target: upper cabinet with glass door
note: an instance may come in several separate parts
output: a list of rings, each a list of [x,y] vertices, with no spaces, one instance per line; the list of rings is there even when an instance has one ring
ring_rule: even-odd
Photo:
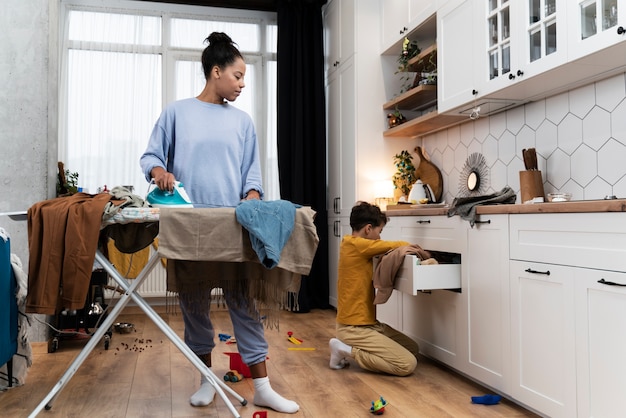
[[[516,90],[503,90],[517,83],[565,63],[567,59],[566,0],[487,0],[484,4],[484,9],[477,29],[481,31],[476,47],[478,56],[483,57],[477,64],[481,70],[477,73],[476,87],[479,97],[501,90],[510,98],[515,98]]]
[[[585,56],[622,42],[626,39],[626,0],[579,0],[572,2],[569,18],[569,39],[571,47],[569,53],[569,59],[574,60]],[[614,57],[624,65],[624,55]]]

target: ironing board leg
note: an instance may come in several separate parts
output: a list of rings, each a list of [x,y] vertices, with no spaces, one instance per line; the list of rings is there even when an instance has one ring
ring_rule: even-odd
[[[51,409],[53,401],[77,371],[96,345],[111,327],[115,320],[122,310],[130,300],[131,296],[140,285],[159,260],[159,256],[155,253],[148,262],[138,277],[131,286],[126,288],[126,293],[121,296],[118,302],[96,331],[90,338],[85,346],[77,356],[60,379],[48,394],[28,417],[34,417],[45,408],[47,410]]]
[[[227,397],[222,389],[228,392],[243,405],[247,405],[247,401],[215,375],[179,337],[169,326],[140,295],[130,289],[127,282],[101,253],[96,253],[96,259],[123,289],[130,295],[133,300],[159,328],[167,337],[198,370],[206,377],[232,413],[235,417],[239,418],[240,416],[238,412]]]

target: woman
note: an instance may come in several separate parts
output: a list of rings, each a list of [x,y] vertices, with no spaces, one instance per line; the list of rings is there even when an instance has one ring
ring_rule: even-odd
[[[204,41],[209,43],[202,55],[202,64],[206,82],[203,91],[196,97],[177,101],[167,106],[155,124],[147,149],[139,161],[147,180],[153,179],[161,190],[172,190],[176,180],[181,182],[195,207],[236,207],[242,199],[261,199],[263,194],[258,146],[254,126],[249,115],[227,103],[236,100],[244,87],[246,67],[243,57],[229,36],[223,33],[214,32]],[[263,326],[259,319],[248,307],[252,305],[239,294],[225,287],[224,291],[240,354],[250,370],[255,387],[254,404],[285,413],[296,413],[299,408],[298,404],[279,395],[270,386],[265,363],[268,345],[265,339]],[[179,288],[179,299],[185,325],[185,342],[207,366],[211,367],[211,353],[214,347],[214,331],[209,314],[210,287],[202,297]],[[216,389],[201,375],[201,388],[189,399],[193,406],[206,406],[212,402]]]

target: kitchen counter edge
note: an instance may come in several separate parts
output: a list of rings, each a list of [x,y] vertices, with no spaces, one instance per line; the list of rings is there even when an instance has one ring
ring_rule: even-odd
[[[523,214],[546,213],[583,213],[606,212],[626,212],[626,199],[619,199],[603,200],[595,200],[541,203],[527,204],[480,205],[475,208],[478,215],[485,214]],[[386,211],[387,216],[433,216],[440,215],[447,216],[449,207],[437,208],[431,208],[426,207],[417,209],[412,208],[402,209],[392,209]]]

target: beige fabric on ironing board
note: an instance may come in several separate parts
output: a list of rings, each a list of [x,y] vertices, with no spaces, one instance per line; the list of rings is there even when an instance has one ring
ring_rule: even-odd
[[[247,292],[248,296],[268,305],[284,304],[286,292],[298,292],[301,275],[308,275],[319,241],[314,223],[315,211],[308,207],[297,208],[293,231],[281,253],[277,268],[269,270],[262,265],[251,245],[248,232],[237,222],[234,208],[162,208],[160,212],[159,225],[159,253],[168,260],[168,290],[176,292],[184,287],[190,290],[199,287],[226,287]],[[176,260],[190,261],[184,263]]]

